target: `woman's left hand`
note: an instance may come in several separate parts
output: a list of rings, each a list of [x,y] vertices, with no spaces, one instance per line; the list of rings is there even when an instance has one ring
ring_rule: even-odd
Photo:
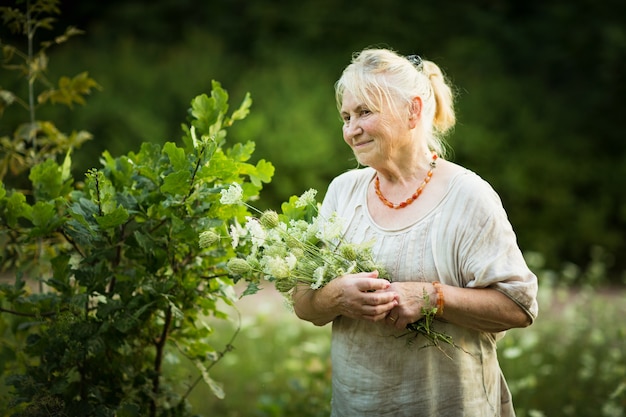
[[[433,300],[436,295],[435,291],[431,283],[425,282],[393,282],[386,291],[390,291],[395,292],[398,296],[398,305],[388,312],[385,322],[388,324],[399,329],[404,329],[409,324],[419,320],[422,316],[422,311],[423,307],[431,307],[429,300]]]

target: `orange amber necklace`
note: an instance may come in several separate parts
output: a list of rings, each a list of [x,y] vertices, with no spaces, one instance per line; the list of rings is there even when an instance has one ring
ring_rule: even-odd
[[[395,209],[399,209],[404,208],[413,203],[421,194],[424,188],[430,181],[432,177],[434,168],[436,168],[436,161],[438,157],[437,154],[433,154],[432,159],[430,163],[430,168],[426,176],[421,184],[417,189],[413,195],[403,202],[396,204],[391,202],[385,198],[380,189],[380,183],[378,175],[376,175],[374,184],[376,193],[379,198],[383,204],[390,208]]]

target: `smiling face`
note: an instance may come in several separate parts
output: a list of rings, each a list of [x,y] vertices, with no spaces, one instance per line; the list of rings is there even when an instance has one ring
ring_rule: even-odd
[[[414,144],[408,112],[393,112],[389,103],[381,103],[379,111],[373,110],[349,91],[345,91],[342,98],[340,113],[343,121],[343,139],[352,149],[357,159],[360,164],[370,166],[376,169],[383,168],[388,164],[396,164],[405,156],[413,153]],[[395,113],[406,114],[405,119]]]

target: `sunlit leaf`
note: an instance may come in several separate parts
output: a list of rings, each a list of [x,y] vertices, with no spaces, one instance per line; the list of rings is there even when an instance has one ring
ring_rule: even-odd
[[[214,395],[218,398],[222,399],[225,397],[225,393],[222,387],[219,383],[212,379],[206,366],[200,361],[196,360],[194,363],[201,373],[203,380],[210,388]]]
[[[6,211],[6,220],[7,224],[11,227],[16,227],[19,218],[28,218],[30,215],[31,208],[26,201],[25,196],[21,193],[15,192],[7,198]]]
[[[238,109],[234,111],[231,117],[231,122],[238,120],[242,120],[246,118],[250,112],[250,108],[252,104],[252,100],[250,94],[251,93],[247,93],[242,103]]]
[[[29,178],[32,182],[35,196],[40,199],[47,200],[60,196],[63,185],[62,169],[54,160],[49,159],[44,162],[33,167],[30,173]]]

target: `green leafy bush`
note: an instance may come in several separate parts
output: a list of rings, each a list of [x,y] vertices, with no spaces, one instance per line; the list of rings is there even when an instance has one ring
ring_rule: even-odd
[[[15,278],[0,283],[0,327],[3,337],[0,347],[0,377],[13,388],[2,396],[2,412],[18,416],[56,415],[105,416],[161,415],[182,416],[191,414],[187,398],[194,385],[181,393],[162,368],[166,359],[174,350],[194,364],[198,373],[197,381],[203,380],[217,397],[223,396],[223,390],[208,371],[231,349],[235,331],[221,351],[210,342],[214,329],[199,318],[210,316],[226,318],[219,302],[234,303],[233,283],[223,265],[232,254],[233,248],[224,240],[202,249],[197,242],[200,232],[209,228],[226,231],[226,220],[243,219],[248,213],[244,206],[224,206],[219,202],[220,191],[234,183],[242,184],[244,200],[257,198],[262,186],[270,181],[275,168],[264,160],[249,164],[255,146],[251,141],[226,147],[226,129],[248,116],[251,99],[247,94],[239,108],[229,114],[228,93],[214,80],[210,97],[203,93],[192,100],[180,147],[172,141],[164,144],[144,143],[139,150],[116,158],[106,151],[102,153],[101,168],[88,170],[84,182],[75,180],[71,171],[73,150],[90,136],[86,133],[63,135],[51,121],[38,121],[39,106],[48,103],[83,103],[83,96],[98,85],[83,73],[75,77],[61,77],[56,88],[45,77],[48,59],[45,50],[81,31],[71,28],[34,52],[35,31],[52,28],[59,0],[26,1],[26,11],[9,7],[0,9],[6,24],[27,37],[27,51],[2,43],[5,68],[16,70],[27,84],[25,100],[17,94],[0,88],[0,111],[16,103],[25,107],[27,121],[16,125],[14,134],[0,138],[3,155],[0,168],[0,256],[2,272]],[[27,182],[12,180],[27,172]],[[39,93],[34,82],[41,82],[45,88]]]
[[[222,264],[232,253],[231,245],[218,243],[203,251],[198,244],[198,233],[208,228],[226,228],[226,220],[243,217],[248,213],[243,206],[224,206],[219,203],[220,190],[234,182],[241,183],[246,198],[256,197],[263,183],[270,182],[273,166],[263,160],[254,165],[246,163],[255,147],[250,143],[223,149],[227,126],[248,115],[249,98],[230,116],[226,116],[228,96],[218,83],[214,83],[211,96],[201,95],[192,100],[189,125],[183,125],[184,135],[182,148],[169,141],[163,146],[145,143],[138,152],[115,158],[105,152],[102,169],[90,171],[84,184],[74,189],[72,178],[68,175],[69,155],[61,166],[51,159],[31,169],[33,199],[0,186],[0,211],[3,219],[0,237],[4,243],[3,259],[10,253],[18,255],[14,263],[17,273],[15,285],[2,285],[2,311],[29,318],[23,371],[14,373],[8,380],[15,392],[11,405],[25,415],[37,414],[43,407],[72,415],[113,415],[122,409],[128,415],[185,415],[186,399],[168,389],[166,375],[162,375],[162,363],[169,350],[176,349],[194,362],[216,395],[222,396],[221,387],[211,379],[208,370],[222,355],[209,341],[213,329],[196,320],[201,316],[211,315],[223,317],[216,301],[233,302],[232,283]],[[25,284],[26,278],[44,283],[50,290],[43,293],[30,293]],[[33,261],[35,255],[36,270],[26,269]],[[40,248],[28,252],[23,248]]]

